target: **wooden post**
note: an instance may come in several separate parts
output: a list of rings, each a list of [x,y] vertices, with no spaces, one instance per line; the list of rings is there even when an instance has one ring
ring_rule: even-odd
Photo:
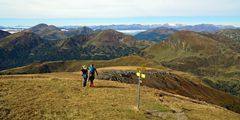
[[[140,88],[141,80],[141,76],[140,76],[139,76],[138,81],[138,92],[137,103],[137,107],[139,110],[140,106]],[[141,75],[141,70],[140,72],[139,70],[140,75]]]

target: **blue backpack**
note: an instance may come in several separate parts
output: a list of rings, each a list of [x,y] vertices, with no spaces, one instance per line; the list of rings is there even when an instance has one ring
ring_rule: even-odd
[[[95,74],[96,68],[94,67],[90,67],[89,66],[90,76],[94,76]]]

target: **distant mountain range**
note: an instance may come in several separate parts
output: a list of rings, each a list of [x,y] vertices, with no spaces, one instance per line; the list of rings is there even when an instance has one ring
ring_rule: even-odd
[[[202,37],[206,37],[213,39],[225,39],[221,41],[217,41],[213,46],[208,48],[208,50],[215,48],[218,43],[230,39],[235,39],[239,41],[239,29],[224,29],[232,26],[225,26],[205,25],[207,24],[192,26],[186,26],[178,25],[173,28],[168,25],[164,25],[164,27],[160,27],[142,32],[134,36],[124,34],[111,29],[105,30],[94,30],[88,27],[68,28],[61,28],[51,25],[43,24],[39,24],[23,31],[18,33],[12,34],[2,31],[0,31],[0,38],[1,67],[0,69],[4,69],[24,65],[35,62],[58,60],[87,59],[111,59],[132,54],[141,54],[144,49],[156,43],[150,41],[161,41],[166,40],[165,44],[170,40],[174,38],[179,40],[183,36],[175,36],[181,33],[184,35],[190,35],[194,34],[194,36],[189,38],[187,36],[182,39],[185,40],[189,40],[189,42],[193,42],[192,38],[197,40],[194,42],[200,44]],[[228,48],[238,51],[240,48],[237,43],[227,41]],[[196,50],[199,46],[194,46],[187,42],[183,42],[184,49],[191,50]],[[193,31],[214,31],[218,29],[217,33],[195,33]],[[211,44],[211,42],[203,44],[207,44],[200,49],[201,53],[205,51],[201,49]],[[187,29],[191,29],[192,32],[180,32]],[[159,51],[167,51],[162,50],[168,45],[164,45]],[[135,28],[142,25],[135,24],[137,25],[131,25]],[[168,59],[172,54],[166,56],[165,59]],[[179,42],[179,41],[173,41],[173,45]],[[120,27],[129,27],[131,26],[124,25]],[[149,53],[154,54],[154,51],[149,51]],[[177,53],[174,57],[178,57]],[[180,57],[188,55],[184,54]],[[218,49],[216,47],[215,52]],[[153,27],[154,25],[150,26]],[[144,41],[137,41],[142,40]]]
[[[146,30],[158,28],[164,27],[165,28],[172,28],[178,30],[185,30],[197,32],[215,32],[222,29],[235,29],[236,27],[228,25],[219,25],[207,24],[191,25],[184,25],[180,24],[172,25],[166,24],[160,25],[162,24],[145,25],[138,24],[134,24],[132,25],[106,25],[92,26],[88,26],[91,28],[97,30],[95,29],[99,29],[103,30],[106,29],[123,30]]]
[[[235,36],[239,34],[235,32],[237,31],[238,33],[239,31],[240,30],[231,26],[219,26],[203,24],[202,25],[188,26],[169,27],[160,27],[152,29],[147,30],[139,33],[133,36],[135,37],[135,38],[140,40],[161,41],[165,40],[171,35],[178,31],[187,31],[200,32],[205,33],[203,32],[209,33],[213,33],[217,32],[219,34],[223,34],[223,33],[227,35],[231,35],[231,37],[240,38],[239,36]]]
[[[0,26],[0,29],[4,29],[6,27]]]
[[[58,28],[54,26],[50,25],[42,24],[38,25],[18,33],[13,34],[3,38],[0,41],[0,69],[10,68],[24,65],[36,62],[58,60],[86,59],[111,59],[132,54],[138,54],[144,49],[152,44],[151,42],[137,41],[134,37],[112,30],[106,30],[94,31],[89,28],[84,27],[77,29],[65,31],[62,31]]]
[[[94,30],[105,30],[109,29],[118,30],[146,30],[158,28],[164,27],[165,28],[171,28],[177,30],[185,30],[199,32],[215,32],[224,29],[236,29],[237,27],[229,25],[219,25],[207,24],[189,25],[178,24],[174,25],[164,24],[156,24],[148,25],[136,24],[133,24],[129,25],[101,25],[87,26],[90,28]],[[14,31],[15,28],[18,31],[25,29],[31,28],[28,26],[20,26],[10,27],[0,26],[0,29],[10,30]],[[82,28],[82,26],[58,26],[59,29],[71,30],[76,29]]]

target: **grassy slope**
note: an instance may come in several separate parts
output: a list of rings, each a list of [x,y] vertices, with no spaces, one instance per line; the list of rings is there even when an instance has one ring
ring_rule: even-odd
[[[170,70],[168,71],[160,69],[149,68],[148,67],[146,72],[145,70],[146,78],[143,82],[143,85],[154,88],[162,90],[176,94],[186,96],[195,99],[201,100],[221,106],[237,112],[239,113],[240,107],[239,108],[240,103],[240,99],[234,96],[232,96],[226,93],[211,88],[204,85],[203,86],[202,80],[191,74],[186,73],[177,71]],[[109,80],[118,81],[129,83],[136,83],[137,79],[136,76],[133,71],[135,71],[137,67],[131,66],[119,66],[117,67],[111,67],[103,68],[99,69],[100,76],[98,77],[100,78]],[[133,73],[130,72],[132,71]]]
[[[96,80],[96,85],[99,87],[83,89],[81,85],[82,80],[79,80],[79,73],[53,73],[49,74],[21,75],[4,76],[0,76],[1,81],[0,82],[0,119],[124,119],[159,119],[165,117],[168,119],[185,118],[202,120],[211,119],[225,120],[223,119],[239,120],[240,115],[222,108],[209,104],[194,100],[184,97],[167,93],[159,90],[151,89],[146,87],[142,87],[142,101],[141,110],[139,111],[135,110],[136,100],[137,86],[133,85],[101,80],[101,81]],[[158,96],[162,93],[162,97]]]
[[[145,52],[147,58],[150,58],[155,60],[156,61],[164,62],[165,61],[169,61],[173,60],[177,58],[181,58],[193,56],[197,56],[200,54],[189,52],[187,52],[183,50],[176,50],[169,46],[168,45],[156,44],[151,47],[146,49]],[[162,49],[159,49],[160,48]]]
[[[81,60],[63,61],[57,61],[40,63],[32,64],[25,66],[11,69],[2,71],[0,71],[0,74],[24,74],[39,73],[58,72],[69,72],[78,71],[80,70],[82,65],[84,64],[88,65],[92,63],[96,65],[99,69],[100,67],[119,66],[124,66],[133,65],[137,66],[137,65],[141,66],[142,65],[151,67],[156,67],[164,69],[166,68],[163,67],[158,63],[152,60],[147,59],[137,56],[126,56],[128,57],[123,57],[111,60]]]
[[[145,50],[145,55],[148,56],[149,56],[158,61],[162,61],[167,62],[176,59],[189,57],[193,56],[200,57],[206,57],[213,54],[218,54],[218,50],[219,52],[221,48],[219,48],[218,42],[213,39],[209,38],[194,32],[185,31],[181,31],[174,34],[167,40],[165,41],[154,45]]]
[[[217,89],[230,93],[233,95],[240,96],[240,86],[239,88],[240,78],[239,53],[238,53],[229,47],[230,41],[226,41],[224,37],[218,38],[217,36],[209,35],[205,35],[192,32],[182,31],[184,32],[179,32],[173,35],[166,41],[155,45],[145,50],[145,56],[153,59],[160,62],[164,65],[173,69],[191,73],[201,77],[201,79],[206,79],[211,82],[210,86]],[[204,82],[209,85],[208,82]]]

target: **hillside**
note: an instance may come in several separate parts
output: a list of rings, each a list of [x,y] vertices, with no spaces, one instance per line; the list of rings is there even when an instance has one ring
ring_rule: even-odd
[[[120,118],[124,120],[131,119],[157,119],[155,120],[164,119],[195,119],[202,120],[211,119],[226,120],[224,119],[239,120],[240,115],[220,107],[210,104],[185,97],[168,93],[164,91],[153,89],[146,87],[141,87],[141,108],[139,111],[135,109],[136,103],[137,86],[135,85],[121,83],[102,80],[96,80],[96,87],[92,88],[82,89],[81,84],[82,80],[79,80],[79,73],[50,73],[52,74],[19,75],[1,76],[0,86],[1,101],[0,108],[0,119],[36,119],[34,120],[43,119],[110,119],[114,120]]]
[[[62,30],[56,27],[56,26],[44,24],[39,24],[37,25],[32,27],[26,30],[27,31],[32,32],[38,35],[43,39],[50,40],[57,40],[67,38],[67,37]]]
[[[152,29],[142,32],[139,33],[134,36],[134,37],[139,40],[143,40],[158,41],[162,41],[167,39],[168,37],[178,31],[172,28],[159,27],[159,28]]]
[[[70,61],[62,62],[64,61],[49,62],[38,64],[32,64],[27,66],[6,70],[0,72],[0,74],[23,74],[40,73],[61,72],[66,71],[64,72],[80,71],[83,64],[89,65],[89,64],[93,63],[99,68],[101,68],[100,71],[105,71],[98,77],[101,79],[112,80],[122,82],[131,83],[135,83],[137,79],[134,72],[137,67],[130,67],[129,65],[135,66],[138,65],[151,66],[154,68],[146,73],[148,77],[143,83],[144,85],[158,89],[167,91],[176,94],[178,94],[192,98],[201,100],[218,105],[222,106],[235,111],[239,110],[238,106],[233,105],[238,104],[237,102],[239,98],[234,97],[229,95],[225,93],[211,88],[204,85],[204,80],[200,79],[192,74],[184,73],[166,68],[160,65],[156,62],[151,60],[142,58],[137,56],[128,56],[130,57],[125,57],[112,60],[104,61]],[[120,68],[113,66],[124,66],[129,66],[124,69]],[[109,70],[101,67],[108,67],[111,66]],[[223,97],[225,99],[219,99]]]
[[[8,36],[9,34],[10,36],[10,33],[5,31],[0,30],[0,39],[1,39]]]
[[[0,46],[1,48],[9,50],[9,51],[15,49],[17,47],[23,47],[27,49],[28,48],[32,49],[33,48],[37,46],[42,43],[43,43],[43,40],[37,35],[31,32],[22,32],[18,33],[8,36],[4,38],[0,41]]]
[[[107,46],[115,46],[117,44],[121,44],[121,41],[119,40],[123,39],[127,39],[124,37],[129,37],[123,34],[124,33],[117,32],[114,30],[106,30],[102,31],[96,32],[97,33],[93,35],[93,40],[92,38],[89,42],[88,40],[88,44],[90,44],[96,46],[102,47]]]
[[[112,30],[96,31],[92,32],[89,28],[83,28],[83,30],[77,29],[75,34],[73,30],[68,31],[72,37],[67,37],[61,39],[55,36],[57,40],[53,40],[49,38],[44,37],[45,33],[50,34],[49,30],[50,31],[59,31],[60,29],[50,25],[40,24],[36,26],[22,32],[16,33],[8,36],[1,40],[0,45],[0,53],[2,53],[0,60],[5,62],[0,63],[0,70],[17,67],[33,63],[46,61],[69,60],[107,60],[129,55],[133,55],[140,54],[142,50],[154,44],[153,42],[142,41],[138,41],[131,36]],[[35,44],[34,41],[38,41]]]
[[[224,30],[218,31],[217,34],[223,36],[227,37],[234,40],[239,42],[240,40],[240,29],[226,29]]]
[[[165,66],[173,69],[192,73],[200,77],[205,81],[205,83],[217,89],[239,96],[240,90],[239,82],[240,64],[239,43],[232,39],[221,36],[217,34],[205,33],[199,33],[186,31],[182,31],[174,34],[167,40],[161,43],[159,43],[145,50],[145,57],[153,59],[161,62]]]
[[[218,26],[211,24],[200,24],[198,25],[188,25],[179,27],[178,30],[184,30],[198,32],[216,32],[222,29],[225,29],[229,27],[227,26]],[[229,26],[230,28],[233,26]]]
[[[43,43],[44,43],[44,40],[43,40],[37,35],[33,33],[29,32],[22,32],[14,34],[13,34],[1,39],[0,44],[0,70],[13,67],[16,67],[16,65],[22,65],[27,64],[32,61],[31,58],[31,51]]]
[[[231,39],[223,39],[219,36],[214,34],[204,34],[187,31],[182,31],[174,34],[167,40],[165,42],[159,43],[149,48],[145,51],[145,56],[148,57],[168,63],[173,62],[175,62],[179,61],[179,65],[185,66],[186,68],[189,67],[189,71],[193,67],[197,67],[202,66],[202,67],[212,65],[219,65],[228,64],[228,66],[227,67],[240,65],[239,64],[238,59],[239,52],[237,47],[239,44],[235,42]],[[185,62],[186,64],[184,64],[184,60],[189,61],[196,62],[196,64]],[[176,66],[176,69],[182,69],[181,66]],[[191,67],[187,65],[185,65],[188,64],[193,66]],[[232,43],[236,43],[235,47]],[[190,60],[194,58],[194,61]]]
[[[94,32],[94,30],[92,30],[92,29],[85,26],[83,27],[79,27],[75,29],[66,29],[68,30],[64,32],[65,35],[69,37],[73,37],[79,35],[88,35]]]
[[[193,75],[188,75],[186,76],[175,71],[161,69],[147,68],[147,70],[143,72],[145,73],[147,77],[143,81],[143,85],[153,88],[163,90],[171,93],[189,97],[195,99],[218,105],[234,111],[239,113],[240,111],[240,106],[237,104],[240,104],[240,98],[233,96],[223,92],[204,85],[200,79]],[[103,79],[110,80],[127,83],[137,83],[137,79],[138,79],[135,74],[136,72],[136,67],[127,66],[125,67],[117,67],[103,68],[99,70],[100,76],[99,74],[98,79]]]
[[[118,58],[111,60],[81,60],[63,61],[57,61],[38,63],[32,64],[25,66],[15,68],[6,70],[0,71],[0,74],[31,74],[57,72],[72,72],[81,70],[81,66],[84,64],[88,65],[92,63],[96,65],[97,67],[101,68],[101,67],[120,66],[135,66],[139,65],[139,66],[143,65],[146,66],[159,68],[163,68],[159,63],[149,59],[144,58],[137,56],[127,56],[125,57]]]

